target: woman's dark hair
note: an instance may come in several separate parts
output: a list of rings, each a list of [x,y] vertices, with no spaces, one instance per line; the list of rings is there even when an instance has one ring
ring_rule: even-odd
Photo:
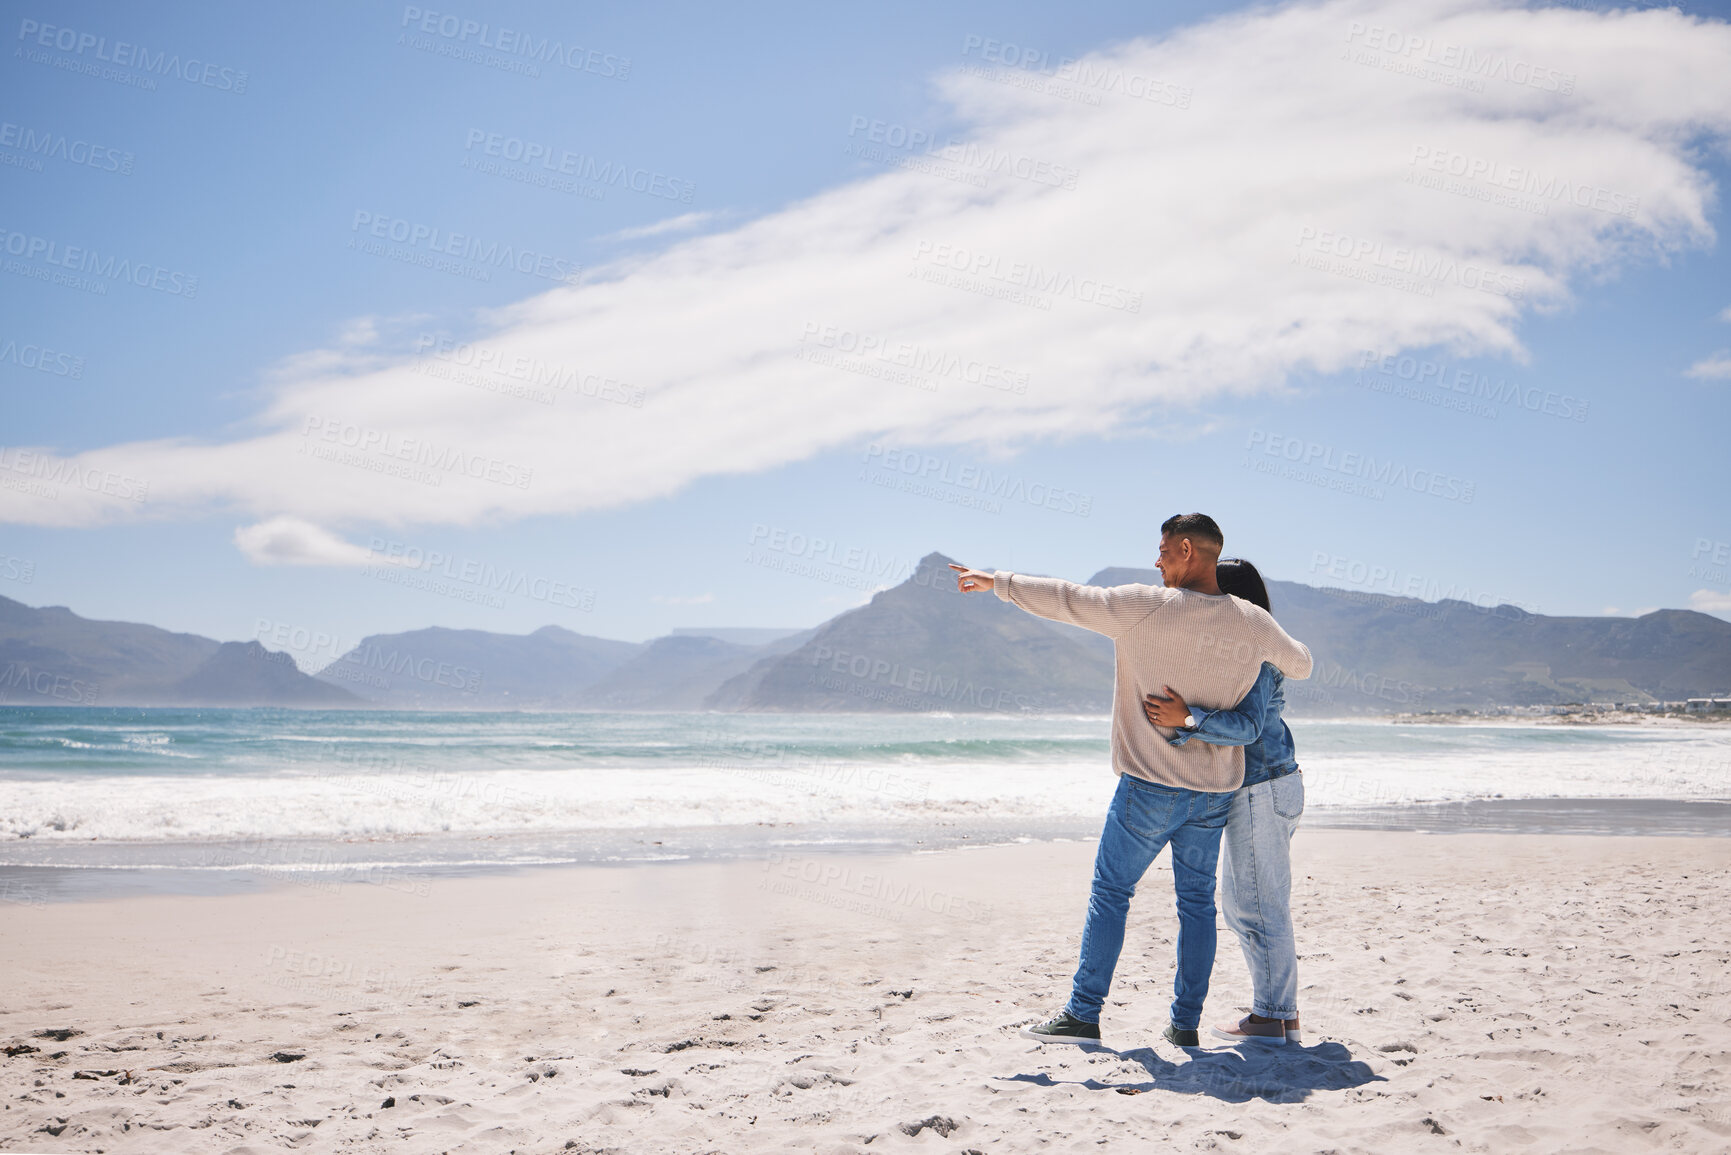
[[[1216,567],[1217,582],[1222,592],[1241,598],[1271,613],[1271,607],[1265,583],[1257,568],[1247,560],[1234,558],[1221,560]]]

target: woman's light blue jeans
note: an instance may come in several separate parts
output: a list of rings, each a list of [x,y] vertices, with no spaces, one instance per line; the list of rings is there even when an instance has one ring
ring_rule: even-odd
[[[1291,890],[1290,842],[1304,809],[1304,790],[1301,772],[1295,772],[1241,789],[1234,793],[1225,830],[1221,860],[1221,904],[1227,924],[1238,937],[1253,985],[1252,1013],[1267,1018],[1296,1019],[1298,985],[1295,940],[1290,908]]]
[[[1097,1022],[1121,951],[1129,903],[1139,881],[1163,847],[1170,843],[1178,913],[1177,964],[1170,1020],[1179,1029],[1198,1029],[1216,951],[1216,867],[1222,834],[1237,793],[1208,793],[1159,785],[1121,774],[1099,841],[1079,962],[1067,1011],[1078,1020]]]

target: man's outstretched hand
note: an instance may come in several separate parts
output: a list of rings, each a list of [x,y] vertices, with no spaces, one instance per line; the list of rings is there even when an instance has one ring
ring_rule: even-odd
[[[973,570],[951,562],[949,568],[957,571],[958,591],[963,593],[989,591],[994,588],[994,578],[991,572]]]

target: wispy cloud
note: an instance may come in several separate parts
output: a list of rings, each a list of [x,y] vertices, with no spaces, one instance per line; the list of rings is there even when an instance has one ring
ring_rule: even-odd
[[[1691,378],[1709,380],[1731,380],[1731,350],[1721,350],[1692,364],[1684,371],[1684,375]]]
[[[720,215],[711,211],[693,211],[647,225],[622,229],[598,238],[604,240],[627,240],[647,238],[695,230]]]
[[[258,565],[357,566],[381,563],[366,548],[345,541],[321,527],[294,517],[280,516],[254,525],[237,528],[233,536],[234,543],[249,560]]]
[[[1712,243],[1704,143],[1731,136],[1731,26],[1669,10],[1599,12],[1430,1],[1336,0],[1232,14],[1165,37],[1110,46],[1084,60],[1083,100],[957,68],[935,82],[970,131],[965,180],[947,179],[922,157],[727,231],[687,239],[486,315],[484,366],[445,353],[359,366],[349,345],[277,382],[252,438],[224,443],[143,442],[89,450],[71,463],[149,480],[148,501],[118,502],[73,486],[51,501],[20,488],[0,489],[0,519],[70,525],[223,509],[323,526],[458,524],[621,507],[670,495],[704,478],[763,471],[873,437],[1001,452],[1034,440],[1116,431],[1158,402],[1275,390],[1292,371],[1340,371],[1364,351],[1445,345],[1461,354],[1524,356],[1517,330],[1524,315],[1566,303],[1573,282],[1650,254]],[[352,557],[302,531],[258,538],[296,557]],[[1503,203],[1511,169],[1541,177],[1542,214]],[[1184,104],[1135,98],[1152,86],[1190,93]],[[1396,53],[1385,47],[1394,30],[1429,47]],[[1041,171],[1074,175],[1060,183],[1026,178]]]
[[[1699,612],[1731,618],[1731,592],[1719,591],[1708,589],[1699,589],[1690,594],[1690,608]]]

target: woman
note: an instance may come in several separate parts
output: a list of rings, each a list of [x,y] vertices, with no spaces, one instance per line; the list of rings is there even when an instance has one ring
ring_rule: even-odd
[[[1282,718],[1284,677],[1265,662],[1252,689],[1233,709],[1211,712],[1191,707],[1169,686],[1165,698],[1149,694],[1143,706],[1150,721],[1179,731],[1169,742],[1179,747],[1193,738],[1218,745],[1245,746],[1245,779],[1232,801],[1222,845],[1221,869],[1222,906],[1228,925],[1238,936],[1254,987],[1252,1013],[1236,1023],[1212,1028],[1212,1035],[1232,1041],[1278,1045],[1301,1042],[1297,1000],[1296,950],[1290,911],[1290,842],[1304,808],[1303,787],[1291,735]],[[1265,583],[1254,566],[1241,559],[1225,559],[1216,568],[1220,590],[1270,610]]]

